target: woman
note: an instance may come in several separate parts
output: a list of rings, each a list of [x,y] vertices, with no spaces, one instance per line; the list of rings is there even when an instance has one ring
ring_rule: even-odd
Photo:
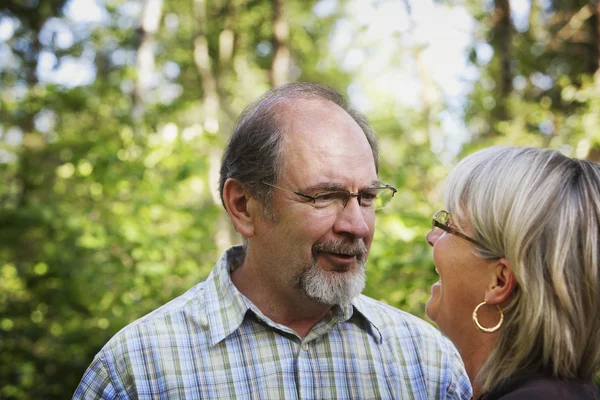
[[[426,313],[455,344],[464,361],[476,398],[544,399],[565,398],[600,399],[600,395],[593,382],[600,365],[600,167],[590,162],[569,158],[555,151],[534,148],[496,147],[479,151],[463,160],[449,175],[445,197],[446,210],[435,213],[432,230],[425,237],[433,249],[434,262],[441,281],[433,285]]]

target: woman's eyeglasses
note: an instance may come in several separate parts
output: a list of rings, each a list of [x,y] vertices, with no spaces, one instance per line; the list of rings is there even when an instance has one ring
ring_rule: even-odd
[[[451,234],[455,235],[481,247],[485,247],[478,242],[474,239],[453,228],[449,225],[451,218],[451,214],[444,210],[438,210],[434,215],[432,221],[432,229],[439,228]]]

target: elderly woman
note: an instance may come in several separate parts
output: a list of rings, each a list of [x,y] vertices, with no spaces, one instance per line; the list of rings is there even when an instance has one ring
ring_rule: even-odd
[[[600,395],[593,382],[600,365],[600,167],[592,162],[569,158],[555,151],[534,148],[496,147],[479,151],[463,160],[449,175],[445,197],[446,210],[438,211],[433,217],[433,227],[425,239],[433,248],[434,263],[441,280],[434,284],[426,309],[427,314],[454,343],[462,357],[473,386],[475,398],[487,399],[600,399]]]

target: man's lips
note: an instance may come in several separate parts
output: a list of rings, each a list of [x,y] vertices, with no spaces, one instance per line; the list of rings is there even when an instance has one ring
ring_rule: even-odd
[[[356,261],[362,262],[366,257],[368,250],[365,244],[361,239],[353,242],[335,241],[325,241],[316,243],[312,249],[313,257],[325,257],[333,261],[341,262]]]
[[[328,263],[332,264],[333,268],[333,271],[344,272],[356,264],[359,256],[354,254],[335,253],[329,252],[318,252],[318,255],[324,258],[324,260],[328,260]]]
[[[359,254],[352,254],[354,253],[349,254],[333,252],[320,251],[319,253],[330,257],[337,257],[343,259],[352,259],[357,258],[361,255]]]

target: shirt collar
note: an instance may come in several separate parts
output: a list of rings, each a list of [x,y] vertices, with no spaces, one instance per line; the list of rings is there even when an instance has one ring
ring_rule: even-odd
[[[206,281],[205,289],[203,293],[204,313],[203,319],[208,325],[211,346],[218,343],[240,327],[248,311],[251,310],[260,317],[266,319],[258,309],[235,287],[229,275],[242,264],[245,256],[245,248],[241,245],[229,248],[223,253]],[[334,306],[333,310],[339,322],[346,321],[352,318],[364,318],[369,324],[365,326],[369,334],[373,336],[377,343],[381,343],[383,339],[381,332],[377,326],[377,314],[371,311],[361,295],[354,299],[351,303]]]
[[[379,326],[383,326],[383,321],[381,321],[379,316],[374,310],[373,305],[366,304],[366,299],[374,303],[374,299],[370,299],[363,295],[359,295],[359,296],[352,300],[352,308],[358,312],[353,315],[359,315],[363,317],[369,324],[366,328],[371,335],[378,344],[381,344],[383,341],[383,335],[379,327]]]
[[[228,336],[240,326],[244,319],[246,313],[250,307],[247,300],[238,290],[233,284],[230,277],[230,273],[240,266],[243,261],[245,254],[245,250],[242,245],[231,247],[224,252],[216,264],[213,270],[207,279],[205,289],[203,293],[204,311],[206,314],[204,320],[207,321],[211,346],[215,345]]]

